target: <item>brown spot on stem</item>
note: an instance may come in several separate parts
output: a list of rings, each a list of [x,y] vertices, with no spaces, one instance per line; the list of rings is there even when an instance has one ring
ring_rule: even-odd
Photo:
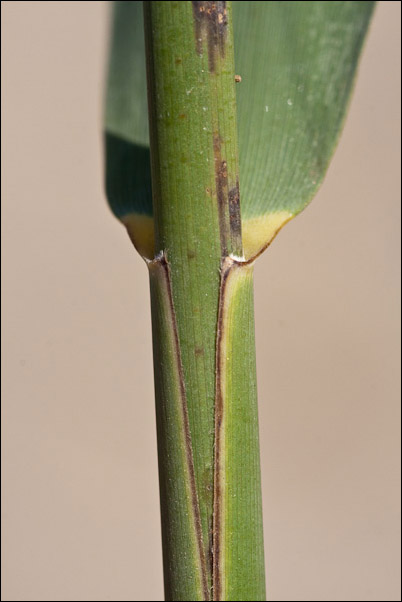
[[[227,256],[229,251],[236,252],[242,248],[241,231],[240,204],[239,189],[238,178],[235,186],[229,190],[227,164],[226,160],[221,157],[221,143],[219,135],[214,135],[214,142],[215,179],[220,231],[222,257]]]
[[[226,1],[192,1],[194,20],[194,31],[196,42],[196,47],[197,53],[201,55],[203,52],[203,41],[206,40],[208,49],[208,54],[209,68],[210,72],[215,72],[216,59],[218,55],[224,58],[228,23]]]
[[[236,185],[229,192],[229,205],[230,227],[232,246],[233,249],[241,248],[242,243],[241,226],[240,205],[239,182],[237,178]]]
[[[228,203],[227,178],[227,165],[226,161],[222,160],[221,153],[221,143],[219,135],[214,135],[214,150],[215,172],[215,179],[216,191],[218,208],[221,248],[222,256],[225,257],[228,253],[229,231],[228,214],[227,207]]]

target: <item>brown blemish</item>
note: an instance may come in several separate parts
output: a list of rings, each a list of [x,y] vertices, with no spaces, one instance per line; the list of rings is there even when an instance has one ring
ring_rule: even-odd
[[[175,60],[175,64],[179,65],[180,64],[182,63],[182,59],[180,58],[176,58]]]
[[[240,203],[239,182],[237,178],[236,185],[229,192],[229,206],[230,226],[230,230],[232,243],[232,247],[235,249],[241,248],[242,243],[241,224],[240,207]]]
[[[227,207],[227,200],[228,196],[227,191],[227,166],[226,161],[223,161],[221,155],[221,143],[219,135],[214,135],[214,140],[213,144],[214,150],[215,172],[215,181],[218,209],[220,233],[221,249],[222,257],[225,257],[228,253],[228,246],[229,232],[226,207]]]
[[[235,81],[236,83],[240,83],[242,80],[241,76],[239,75],[235,75]]]
[[[233,253],[240,253],[242,248],[241,231],[240,204],[238,179],[235,186],[229,190],[228,183],[227,161],[221,158],[221,143],[219,135],[214,135],[214,142],[215,179],[218,208],[222,257],[227,257],[229,249]]]
[[[213,520],[212,522],[209,531],[209,537],[207,555],[207,559],[209,567],[210,573],[212,576],[213,574]],[[212,594],[213,592],[213,582],[212,584]]]
[[[227,35],[227,27],[228,23],[226,1],[220,1],[212,2],[210,1],[192,1],[194,20],[194,31],[196,43],[196,50],[199,55],[203,55],[203,40],[207,40],[209,68],[210,72],[214,72],[218,54],[223,58],[225,54],[225,47]]]
[[[179,114],[179,119],[183,119],[182,120],[187,118],[187,115],[185,114]]]
[[[195,349],[195,355],[199,357],[204,355],[204,348],[200,346],[196,346]]]

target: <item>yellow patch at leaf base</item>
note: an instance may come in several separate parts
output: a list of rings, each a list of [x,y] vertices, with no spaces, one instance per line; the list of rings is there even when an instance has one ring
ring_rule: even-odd
[[[242,231],[243,251],[245,259],[248,260],[256,256],[267,247],[279,231],[295,214],[285,211],[281,211],[248,219],[242,221]],[[155,254],[154,241],[154,226],[153,217],[134,213],[120,218],[123,223],[126,227],[131,240],[137,250],[145,259],[152,260]]]
[[[280,212],[271,213],[242,221],[242,232],[243,252],[246,260],[252,259],[265,249],[270,243],[279,231],[294,215],[287,211],[278,211]]]
[[[153,217],[133,213],[120,218],[123,223],[126,227],[131,240],[140,255],[146,259],[152,260],[155,254],[154,247],[154,226]]]

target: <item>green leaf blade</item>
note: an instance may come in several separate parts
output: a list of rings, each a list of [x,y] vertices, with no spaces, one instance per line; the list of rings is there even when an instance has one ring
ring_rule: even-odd
[[[124,223],[132,241],[141,255],[151,260],[154,255],[154,240],[148,117],[146,78],[143,5],[141,1],[119,1],[113,3],[112,23],[106,91],[104,118],[105,186],[109,206],[116,217]]]
[[[235,55],[236,70],[243,78],[237,89],[240,166],[240,183],[243,237],[246,255],[250,256],[266,245],[284,223],[304,209],[314,196],[324,176],[342,126],[364,38],[375,2],[321,2],[311,1],[281,2],[249,2],[239,1],[234,3]]]

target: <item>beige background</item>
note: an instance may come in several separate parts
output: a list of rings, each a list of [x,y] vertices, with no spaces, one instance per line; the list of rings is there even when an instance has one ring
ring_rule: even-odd
[[[109,215],[102,188],[101,95],[107,34],[107,4],[103,2],[7,2],[3,2],[4,98],[4,340],[3,600],[162,600],[162,583],[148,282],[146,270],[119,224]],[[399,585],[399,250],[400,2],[380,2],[366,47],[350,114],[335,158],[317,199],[303,215],[286,227],[256,269],[256,318],[268,589],[270,600],[400,600]]]

